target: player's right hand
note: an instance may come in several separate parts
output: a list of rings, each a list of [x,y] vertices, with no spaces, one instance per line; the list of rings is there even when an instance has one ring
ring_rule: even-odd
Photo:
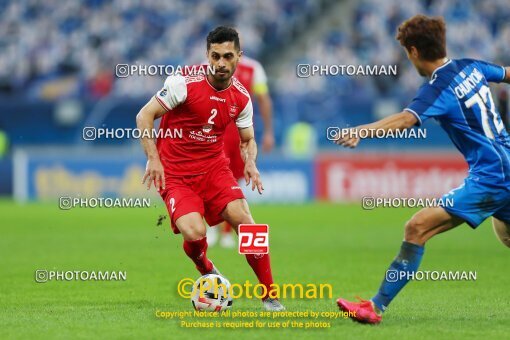
[[[165,189],[165,182],[164,169],[159,159],[149,159],[146,166],[146,170],[142,180],[142,184],[146,184],[145,183],[148,178],[147,186],[147,190],[151,189],[150,188],[152,183],[154,183],[154,187],[159,191],[161,189]]]
[[[356,128],[349,129],[349,132],[341,135],[334,142],[335,144],[343,146],[343,147],[354,148],[359,144],[360,140],[357,133],[355,132]]]

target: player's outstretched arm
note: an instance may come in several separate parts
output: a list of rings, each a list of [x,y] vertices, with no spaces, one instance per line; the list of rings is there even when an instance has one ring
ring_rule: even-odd
[[[385,118],[370,124],[362,125],[349,129],[348,133],[341,132],[339,138],[334,142],[338,145],[353,148],[357,146],[360,141],[359,135],[365,136],[368,138],[372,138],[377,135],[375,131],[394,131],[407,129],[415,125],[418,121],[415,115],[407,111],[405,111],[391,115]],[[366,130],[368,133],[356,133],[356,130]]]
[[[253,191],[256,187],[260,195],[264,189],[260,176],[260,174],[256,166],[257,149],[257,145],[255,141],[254,132],[253,126],[245,128],[239,128],[239,132],[241,141],[240,145],[241,153],[243,159],[245,163],[244,174],[246,182],[246,185],[252,184],[252,189]]]
[[[167,111],[157,101],[153,96],[150,101],[140,110],[136,117],[137,128],[141,131],[147,130],[148,133],[143,133],[142,136],[149,136],[140,138],[142,146],[147,157],[146,171],[141,182],[145,183],[148,178],[147,189],[149,190],[152,182],[157,189],[165,189],[165,183],[164,170],[160,160],[157,148],[151,132],[154,130],[154,121],[164,115]]]

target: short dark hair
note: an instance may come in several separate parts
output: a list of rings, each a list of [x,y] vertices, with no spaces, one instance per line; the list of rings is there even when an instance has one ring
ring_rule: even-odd
[[[238,32],[233,28],[225,26],[218,26],[212,31],[208,33],[207,40],[207,50],[209,50],[211,44],[227,42],[234,42],[234,45],[237,50],[240,50],[240,44]]]
[[[403,46],[409,51],[413,45],[418,50],[420,58],[424,60],[431,61],[446,57],[446,25],[444,19],[441,17],[430,17],[423,15],[416,15],[411,18],[403,22],[398,28],[396,38],[400,43]]]

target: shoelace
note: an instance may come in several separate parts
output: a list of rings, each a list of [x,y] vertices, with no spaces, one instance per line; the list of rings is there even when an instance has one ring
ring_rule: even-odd
[[[362,303],[370,303],[370,301],[368,300],[362,299],[362,298],[358,296],[354,297]]]
[[[361,297],[357,296],[356,297],[357,300],[358,298],[360,307],[364,308],[368,307],[372,310],[377,313],[373,306],[371,301],[369,300],[362,299]]]

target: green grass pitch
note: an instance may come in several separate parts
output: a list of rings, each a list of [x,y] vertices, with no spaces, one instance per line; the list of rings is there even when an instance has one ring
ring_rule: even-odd
[[[427,246],[421,270],[477,270],[477,281],[443,282],[411,282],[390,306],[380,326],[360,325],[346,319],[332,320],[328,329],[181,329],[179,321],[155,318],[155,311],[192,311],[190,301],[177,297],[176,284],[183,277],[198,278],[198,274],[182,250],[182,237],[171,234],[166,219],[163,226],[156,226],[157,216],[166,212],[162,204],[146,209],[76,209],[61,212],[56,204],[32,204],[21,206],[8,201],[0,201],[0,338],[169,338],[182,339],[223,337],[228,339],[329,338],[417,338],[503,338],[508,336],[510,322],[509,275],[509,251],[495,238],[489,219],[475,232],[465,225],[435,238]],[[409,209],[379,209],[364,212],[359,205],[309,204],[305,205],[260,205],[251,207],[256,221],[271,225],[270,246],[275,280],[281,283],[330,283],[333,287],[333,298],[318,300],[284,300],[287,310],[337,311],[334,299],[338,296],[353,298],[357,295],[369,299],[376,291],[387,267],[399,249],[403,234],[403,225],[415,210]],[[127,270],[127,280],[123,282],[84,281],[36,283],[33,276],[36,269],[59,270]],[[247,278],[255,283],[255,278],[244,258],[235,251],[214,247],[209,250],[209,256],[232,283],[243,283]],[[233,310],[259,311],[262,307],[260,301],[241,298],[234,301]]]

